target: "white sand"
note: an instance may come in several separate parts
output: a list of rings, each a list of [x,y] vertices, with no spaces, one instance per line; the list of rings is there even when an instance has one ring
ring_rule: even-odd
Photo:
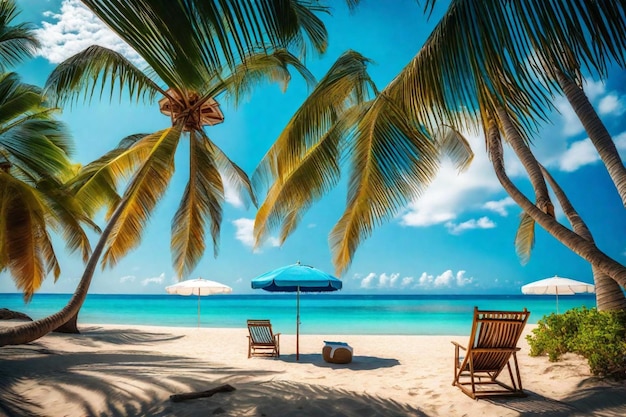
[[[569,354],[562,362],[551,363],[544,357],[528,357],[528,345],[522,336],[519,359],[524,389],[529,395],[525,398],[472,400],[452,385],[454,348],[451,339],[466,345],[468,337],[448,336],[367,336],[305,335],[300,337],[300,362],[295,362],[295,335],[281,335],[281,357],[247,359],[247,329],[173,328],[140,326],[82,325],[82,335],[51,334],[29,345],[0,347],[0,416],[269,416],[593,416],[626,416],[626,384],[603,381],[592,377],[584,360]],[[353,363],[345,365],[335,365],[324,362],[321,355],[324,339],[348,342],[354,349]],[[206,390],[227,383],[236,388],[233,392],[179,402],[169,401],[170,394]]]

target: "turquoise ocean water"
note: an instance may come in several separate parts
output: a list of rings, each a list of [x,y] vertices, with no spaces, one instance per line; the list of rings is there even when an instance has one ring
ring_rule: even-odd
[[[463,335],[469,333],[473,308],[500,310],[520,310],[525,307],[531,312],[529,323],[535,323],[545,315],[556,312],[555,296],[501,295],[350,295],[334,294],[302,294],[300,305],[301,323],[300,330],[301,334],[398,334],[421,335]],[[88,296],[79,316],[79,323],[169,326],[178,327],[197,327],[197,314],[198,300],[197,296],[155,295],[105,295],[93,294]],[[274,327],[284,334],[295,334],[296,294],[266,294],[248,295],[220,295],[201,297],[201,327],[243,328],[247,319],[270,319]],[[24,304],[21,294],[5,294],[0,294],[0,307],[22,312],[37,320],[59,310],[71,297],[66,294],[36,294],[30,303]],[[559,312],[582,306],[595,307],[595,298],[592,294],[559,297]]]

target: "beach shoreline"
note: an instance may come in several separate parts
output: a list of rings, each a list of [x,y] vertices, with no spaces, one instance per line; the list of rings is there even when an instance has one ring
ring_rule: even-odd
[[[561,362],[551,363],[544,357],[530,357],[525,335],[535,326],[528,324],[521,339],[518,357],[524,390],[528,397],[474,401],[452,386],[454,349],[451,340],[467,345],[467,336],[375,335],[300,335],[300,361],[295,361],[295,335],[281,334],[281,358],[247,358],[246,328],[205,328],[82,324],[80,335],[50,334],[30,344],[0,347],[0,415],[76,416],[95,415],[204,416],[208,415],[247,416],[508,416],[535,415],[540,412],[555,416],[626,415],[626,384],[597,379],[590,375],[586,361],[575,355],[566,355]],[[353,361],[345,366],[323,362],[321,351],[325,340],[348,342],[354,349]],[[169,395],[211,389],[223,384],[231,384],[236,391],[174,403]]]

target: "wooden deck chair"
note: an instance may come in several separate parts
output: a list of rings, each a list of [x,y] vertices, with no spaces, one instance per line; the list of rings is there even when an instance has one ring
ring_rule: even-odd
[[[481,311],[475,306],[472,329],[467,348],[455,342],[454,373],[453,385],[458,387],[467,395],[474,399],[482,397],[507,395],[516,396],[525,396],[522,385],[516,354],[520,349],[517,344],[530,314],[525,308],[522,312],[504,311]],[[497,380],[506,366],[511,383],[511,386]],[[511,365],[513,361],[514,372]],[[460,350],[464,351],[462,356]]]
[[[255,356],[262,356],[279,357],[280,355],[279,340],[280,333],[274,334],[269,320],[248,320],[247,323],[249,334],[248,339],[249,343],[248,358]]]

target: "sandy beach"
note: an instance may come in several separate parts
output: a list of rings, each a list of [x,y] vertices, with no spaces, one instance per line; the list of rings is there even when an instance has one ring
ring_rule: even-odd
[[[626,384],[600,380],[590,375],[585,361],[574,355],[567,355],[562,362],[550,363],[545,357],[533,358],[528,355],[528,345],[522,336],[519,358],[523,384],[528,397],[472,400],[451,384],[453,373],[453,340],[466,344],[466,336],[367,336],[305,335],[300,337],[300,362],[295,361],[295,335],[281,335],[281,358],[247,358],[247,329],[177,328],[140,326],[82,325],[80,335],[51,334],[31,344],[0,348],[0,416],[11,416],[353,416],[626,416]],[[353,362],[346,365],[324,363],[321,352],[325,340],[348,342],[354,349]],[[231,384],[236,391],[215,394],[211,397],[172,402],[169,395],[210,389],[223,384]]]

